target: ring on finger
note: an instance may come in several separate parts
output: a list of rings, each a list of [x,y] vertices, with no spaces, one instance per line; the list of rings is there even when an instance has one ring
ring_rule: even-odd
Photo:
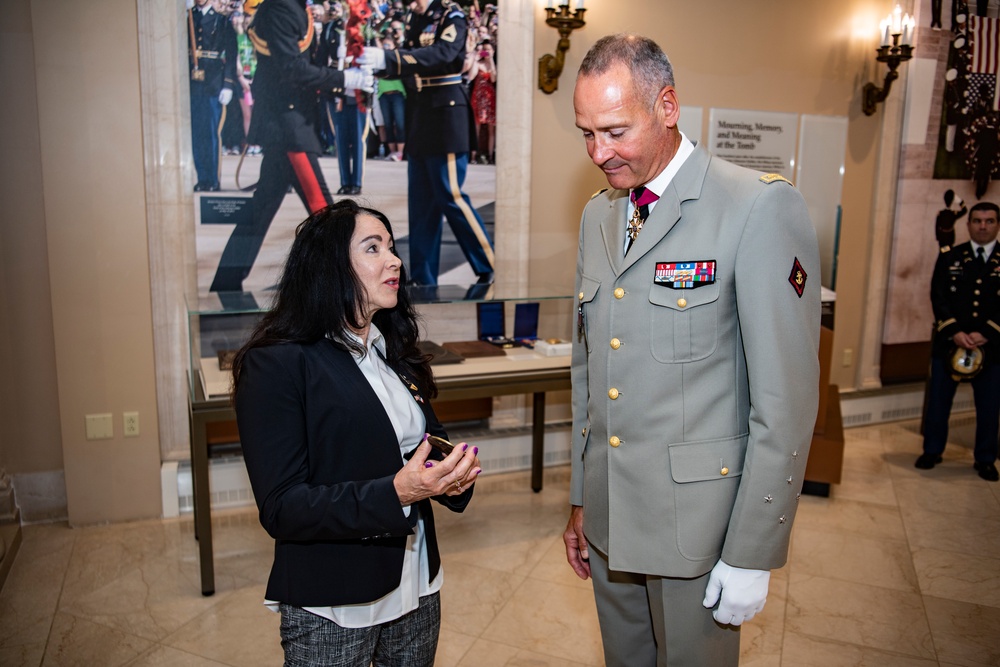
[[[463,493],[463,487],[460,481],[456,480],[454,483],[456,488],[459,493]]]

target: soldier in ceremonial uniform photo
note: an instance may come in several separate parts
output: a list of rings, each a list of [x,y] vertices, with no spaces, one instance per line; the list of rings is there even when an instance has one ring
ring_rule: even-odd
[[[252,88],[255,105],[248,142],[262,146],[263,155],[259,179],[252,199],[252,221],[250,225],[237,225],[224,250],[210,291],[242,291],[242,283],[251,270],[272,221],[283,201],[289,186],[293,187],[310,214],[333,202],[317,159],[322,151],[317,131],[319,95],[354,94],[355,89],[372,89],[373,81],[370,71],[354,68],[342,71],[312,63],[309,51],[315,37],[313,20],[306,6],[306,0],[267,0],[259,5],[248,32],[257,52],[258,63]]]
[[[402,78],[406,86],[406,151],[408,163],[409,269],[411,280],[418,285],[438,285],[443,217],[449,224],[463,253],[480,283],[492,283],[494,268],[493,244],[479,215],[462,189],[471,152],[475,147],[475,128],[468,91],[462,80],[461,72],[466,54],[467,18],[458,5],[447,0],[415,0],[408,16],[403,45],[395,51],[367,47],[361,61],[386,78]]]
[[[638,35],[622,34],[599,39],[581,63],[574,96],[575,117],[591,160],[604,172],[611,187],[591,197],[581,218],[576,285],[578,309],[572,356],[571,516],[564,536],[569,564],[581,579],[592,578],[607,666],[675,665],[724,667],[739,664],[740,626],[764,608],[771,570],[785,564],[817,411],[819,388],[820,270],[816,237],[802,196],[783,176],[762,174],[718,159],[678,130],[680,109],[670,62],[657,44]]]
[[[235,32],[228,17],[216,12],[209,0],[195,0],[194,6],[188,10],[188,33],[190,76],[190,101],[193,159],[197,175],[194,191],[219,191],[220,151],[219,131],[223,121],[223,111],[232,99],[234,90],[238,87],[236,67],[237,55],[237,42]]]
[[[994,482],[1000,479],[996,465],[1000,419],[1000,250],[997,246],[1000,207],[990,202],[979,202],[970,209],[967,225],[970,241],[951,248],[942,248],[931,280],[931,300],[935,319],[930,378],[924,427],[923,452],[915,462],[915,467],[928,470],[940,464],[948,437],[948,422],[954,397],[960,378],[953,377],[952,359],[958,350],[981,352],[980,367],[971,379],[976,411],[976,429],[973,467],[981,478]]]

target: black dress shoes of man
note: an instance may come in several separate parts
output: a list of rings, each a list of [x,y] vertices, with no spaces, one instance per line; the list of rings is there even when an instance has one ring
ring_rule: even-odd
[[[337,194],[342,195],[347,194],[351,194],[350,190],[351,190],[350,186],[343,186],[338,189]]]
[[[360,186],[352,186],[348,194],[355,195],[360,195],[362,191]]]
[[[976,462],[974,464],[974,468],[982,479],[993,482],[1000,480],[1000,475],[994,463]]]
[[[942,457],[939,455],[934,455],[925,453],[920,455],[914,464],[916,468],[927,470],[933,469],[935,465],[942,462]]]

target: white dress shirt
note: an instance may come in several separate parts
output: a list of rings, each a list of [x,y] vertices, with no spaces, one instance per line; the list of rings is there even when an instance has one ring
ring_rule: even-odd
[[[694,152],[694,144],[681,132],[681,139],[676,153],[664,170],[645,185],[646,189],[651,190],[658,198],[662,196],[671,181],[686,160]],[[626,213],[626,222],[631,219],[634,209],[630,190],[630,195]],[[623,249],[623,254],[628,249],[629,243],[628,233],[626,234]],[[648,205],[648,213],[651,214],[659,199]]]

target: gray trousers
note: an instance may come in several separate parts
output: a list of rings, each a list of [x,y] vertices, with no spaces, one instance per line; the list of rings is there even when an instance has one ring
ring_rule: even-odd
[[[433,667],[440,628],[440,598],[438,592],[420,598],[418,608],[396,620],[365,628],[344,628],[327,619],[287,604],[280,604],[281,625],[280,632],[286,667],[412,667]]]
[[[712,616],[712,610],[701,606],[710,574],[693,579],[672,578],[610,570],[607,557],[590,544],[589,559],[607,667],[735,667],[739,662],[740,636],[738,627],[718,624]]]

